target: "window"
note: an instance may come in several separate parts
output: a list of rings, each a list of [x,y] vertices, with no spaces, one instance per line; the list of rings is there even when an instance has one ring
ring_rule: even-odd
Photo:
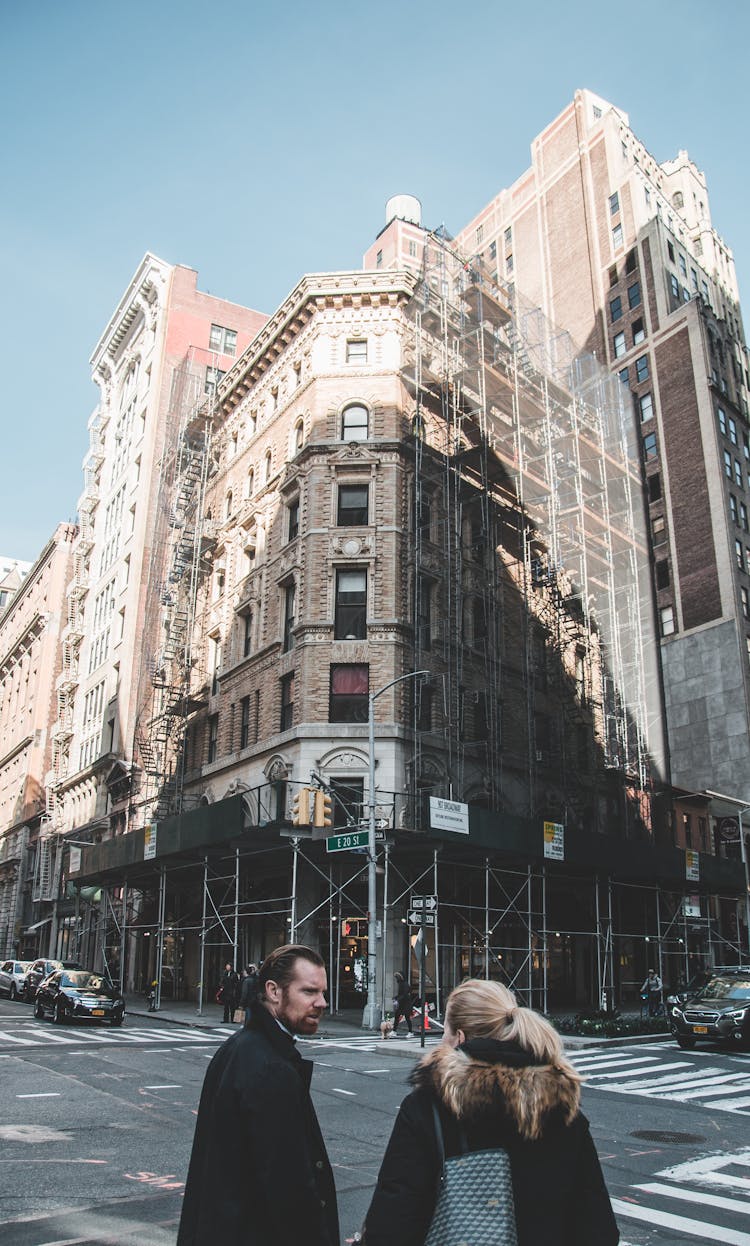
[[[665,540],[665,521],[663,516],[655,516],[652,522],[652,530],[655,544],[662,544]]]
[[[744,572],[746,570],[744,550],[742,541],[739,539],[735,539],[735,546],[736,560],[739,570]]]
[[[484,234],[484,226],[485,225],[481,224],[476,227],[476,242],[477,246],[480,246],[483,240]]]
[[[369,486],[365,484],[340,484],[338,490],[337,526],[366,526],[369,521]]]
[[[732,457],[730,453],[726,448],[723,450],[724,472],[725,474],[731,481],[732,477]]]
[[[291,583],[286,585],[284,589],[284,604],[283,637],[282,651],[286,652],[292,649],[294,643],[293,630],[295,622],[296,588],[295,584]]]
[[[660,499],[662,495],[660,474],[656,472],[648,476],[648,483],[649,501],[654,502]]]
[[[685,256],[681,253],[679,253],[679,266],[681,274],[684,278],[687,278],[687,268]]]
[[[740,593],[742,612],[745,619],[750,621],[750,592],[747,587],[741,585]]]
[[[410,258],[417,258],[417,245],[416,241],[412,239],[408,243],[408,254]],[[490,250],[492,250],[492,246],[495,246],[492,243]]]
[[[280,715],[280,731],[285,731],[293,728],[294,718],[294,673],[290,672],[281,678],[280,683],[281,696]]]
[[[747,532],[749,530],[748,525],[748,512],[745,503],[740,502],[740,521],[742,529]]]
[[[738,445],[737,428],[735,420],[731,417],[728,418],[728,431],[730,442],[736,446]]]
[[[734,496],[730,494],[729,497],[730,511],[731,517],[734,523],[738,523],[739,521],[738,505],[737,500]]]
[[[221,640],[214,638],[209,638],[210,652],[211,692],[212,697],[217,694],[219,687],[219,677],[221,669]]]
[[[287,508],[288,541],[292,541],[296,539],[299,533],[299,514],[300,510],[299,499],[297,498],[290,503]]]
[[[609,209],[611,215],[616,215],[619,210],[619,197],[618,192],[615,192],[609,196]]]
[[[233,494],[231,490],[229,490],[226,495],[225,504],[225,517],[227,520],[231,519],[233,512]]]
[[[727,428],[726,415],[723,409],[719,407],[717,411],[720,430],[723,435],[727,435]]]
[[[334,638],[338,640],[358,640],[365,639],[367,635],[366,613],[367,609],[367,573],[365,569],[340,570],[336,574],[336,592]]]
[[[497,246],[496,241],[491,241],[489,248],[489,260],[496,260]]]
[[[292,373],[292,389],[298,389],[301,382],[301,374],[302,366],[300,362],[293,364]]]
[[[416,703],[416,715],[415,726],[417,731],[428,732],[432,730],[433,720],[433,690],[424,681],[419,681],[414,692]]]
[[[368,722],[369,666],[365,664],[332,664],[330,671],[329,722]]]
[[[422,580],[420,584],[418,604],[418,617],[417,621],[418,631],[418,645],[427,652],[431,649],[432,631],[432,615],[433,583],[429,580]]]
[[[346,407],[342,414],[342,441],[359,441],[368,439],[369,415],[367,408],[359,404],[353,404]]]
[[[218,752],[218,738],[219,714],[214,714],[208,717],[208,736],[207,759],[208,764],[212,763],[216,760]]]
[[[628,302],[630,309],[633,309],[640,305],[641,301],[641,291],[639,282],[636,282],[629,287],[627,292],[628,296]]]
[[[244,696],[240,702],[240,750],[247,748],[250,742],[250,696]]]
[[[209,348],[217,352],[233,356],[236,352],[237,340],[237,332],[233,330],[217,325],[212,324],[210,329]]]
[[[626,352],[625,332],[621,332],[616,334],[613,340],[613,343],[615,358],[621,358]]]
[[[636,376],[638,382],[642,382],[649,378],[649,370],[648,357],[644,355],[637,358],[635,362]]]
[[[669,587],[670,581],[669,567],[667,559],[658,559],[655,564],[655,576],[657,589],[665,589]]]
[[[734,474],[735,482],[739,488],[743,488],[743,474],[742,467],[738,459],[734,459]]]
[[[610,310],[611,322],[615,322],[622,317],[622,301],[620,295],[610,301]]]
[[[248,657],[252,651],[252,625],[253,619],[251,613],[246,613],[242,618],[242,653],[243,657]]]
[[[679,283],[675,275],[670,273],[669,275],[670,279],[670,286],[672,295],[678,300],[680,296],[680,288]]]
[[[304,443],[304,424],[302,419],[299,419],[295,424],[293,436],[293,454],[297,454],[302,450]]]
[[[272,452],[269,448],[265,454],[263,468],[263,481],[264,485],[269,483],[272,472]]]
[[[620,249],[623,245],[623,233],[621,224],[617,224],[612,231],[612,240],[614,249]]]
[[[248,471],[246,485],[246,495],[248,499],[253,496],[255,480],[254,479],[254,469],[250,468]]]
[[[507,227],[504,232],[504,246],[506,251],[510,249],[512,245],[512,227]]]
[[[661,636],[667,636],[673,634],[675,630],[673,606],[668,606],[663,608],[659,612],[660,620]]]
[[[695,269],[691,268],[690,272],[691,276],[691,284],[693,291],[697,293],[699,288],[698,283],[698,278],[697,273]]]
[[[637,254],[635,249],[632,249],[628,254],[626,258],[625,270],[626,274],[631,274],[636,270],[637,264]]]
[[[645,338],[645,332],[643,319],[639,317],[633,321],[632,325],[633,339],[633,344],[636,345],[641,343]]]
[[[619,371],[618,376],[621,383],[629,387],[629,369],[627,366]]]
[[[612,266],[609,270],[609,281],[610,289],[617,285],[618,281],[618,274],[616,266]]]
[[[646,460],[657,458],[657,441],[655,433],[648,433],[643,439],[643,446],[644,456]]]
[[[652,418],[654,414],[653,405],[652,394],[648,392],[640,396],[639,401],[641,421],[645,421]]]
[[[382,267],[383,258],[383,254],[382,249],[379,249],[376,254],[376,268]]]
[[[207,367],[204,386],[204,393],[210,395],[214,394],[218,385],[226,373],[219,368],[211,367]]]
[[[512,253],[509,253],[505,259],[505,265],[506,275],[510,276],[514,270],[514,257]]]
[[[346,362],[349,364],[366,365],[368,361],[367,339],[348,339],[346,345]]]

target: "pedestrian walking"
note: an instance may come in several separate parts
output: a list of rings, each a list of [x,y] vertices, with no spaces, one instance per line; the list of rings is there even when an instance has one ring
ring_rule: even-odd
[[[272,952],[261,965],[249,1023],[225,1042],[210,1062],[201,1095],[177,1241],[178,1246],[339,1246],[338,1212],[332,1172],[310,1094],[312,1063],[302,1059],[295,1045],[295,1035],[315,1035],[326,1006],[326,974],[322,956],[305,945],[285,945]]]
[[[241,984],[239,1002],[239,1007],[245,1011],[245,1024],[249,1021],[252,1004],[255,1000],[257,992],[258,973],[256,963],[249,963],[246,968],[244,977]]]
[[[649,1017],[656,1017],[660,1012],[662,1008],[662,998],[663,984],[661,978],[653,969],[649,969],[647,976],[641,988],[641,996],[647,1000]]]
[[[407,1036],[413,1037],[411,1014],[412,1010],[412,998],[410,988],[404,977],[399,971],[394,974],[395,986],[393,1032],[395,1037],[400,1019],[404,1017],[407,1027]]]
[[[234,1012],[239,998],[240,988],[239,976],[233,969],[231,962],[227,962],[222,976],[217,994],[217,1001],[223,1004],[223,1023],[232,1022]]]
[[[616,1246],[619,1235],[587,1121],[579,1110],[580,1078],[565,1057],[559,1035],[543,1017],[518,1005],[512,993],[498,982],[467,979],[448,996],[443,1043],[420,1062],[412,1076],[414,1090],[402,1103],[385,1155],[362,1235],[366,1246],[432,1246],[436,1242],[513,1243],[522,1246]]]

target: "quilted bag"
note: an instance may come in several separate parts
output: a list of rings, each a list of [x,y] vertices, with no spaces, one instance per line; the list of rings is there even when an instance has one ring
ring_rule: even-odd
[[[517,1246],[517,1233],[509,1154],[503,1149],[468,1151],[465,1135],[461,1135],[461,1154],[446,1159],[441,1124],[437,1107],[432,1105],[441,1168],[436,1206],[424,1246]]]

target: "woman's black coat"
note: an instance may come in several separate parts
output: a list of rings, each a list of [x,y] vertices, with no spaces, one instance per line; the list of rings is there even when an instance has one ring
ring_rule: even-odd
[[[299,1246],[339,1246],[337,1203],[332,1171],[309,1092],[313,1064],[301,1058],[291,1037],[284,1032],[264,1006],[256,1004],[248,1024],[221,1046],[209,1065],[202,1091],[176,1246]]]
[[[560,1068],[534,1064],[532,1057],[514,1045],[488,1040],[473,1040],[455,1051],[443,1045],[422,1062],[413,1076],[416,1088],[402,1104],[385,1155],[365,1225],[365,1246],[423,1246],[434,1210],[439,1178],[439,1163],[432,1104],[437,1103],[442,1123],[447,1157],[461,1152],[459,1118],[470,1150],[505,1148],[510,1158],[519,1246],[616,1246],[619,1235],[586,1118],[578,1110],[578,1085]],[[539,1132],[533,1141],[527,1135]]]

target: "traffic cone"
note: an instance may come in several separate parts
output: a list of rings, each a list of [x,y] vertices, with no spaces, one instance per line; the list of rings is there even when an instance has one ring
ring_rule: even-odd
[[[430,1028],[428,1006],[426,1002],[423,1007],[424,1015],[424,1029],[426,1033]]]

